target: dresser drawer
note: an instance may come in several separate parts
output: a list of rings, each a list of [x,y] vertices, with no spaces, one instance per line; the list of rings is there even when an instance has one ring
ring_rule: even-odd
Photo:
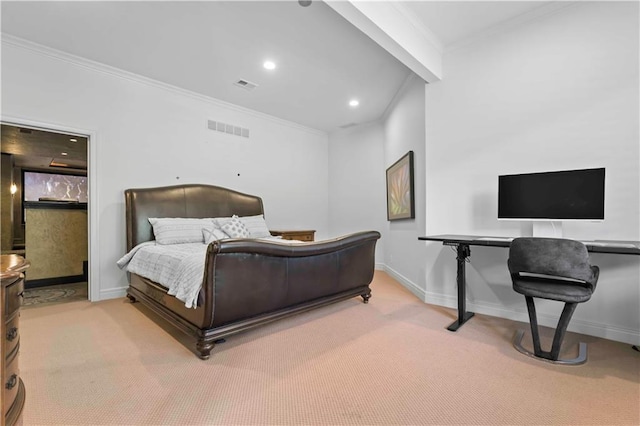
[[[3,414],[6,415],[16,398],[18,392],[20,379],[19,376],[19,358],[15,357],[12,361],[5,366],[6,375],[4,383],[2,384],[3,388],[4,403],[5,411]]]
[[[22,424],[21,415],[24,405],[26,392],[19,371],[20,331],[19,327],[20,311],[24,296],[24,276],[22,272],[30,266],[30,262],[19,255],[0,255],[0,310],[1,314],[0,321],[0,334],[2,341],[0,345],[2,355],[0,356],[1,372],[1,397],[2,407],[0,414],[2,418],[1,425],[12,426]]]
[[[6,294],[5,305],[5,317],[10,317],[14,312],[18,311],[22,303],[24,284],[24,277],[22,274],[19,279],[7,286],[5,290]]]
[[[17,348],[19,340],[19,315],[15,315],[6,325],[4,339],[3,343],[4,347],[4,351],[3,352],[6,358],[4,359],[8,359],[13,356],[13,351],[18,349]]]

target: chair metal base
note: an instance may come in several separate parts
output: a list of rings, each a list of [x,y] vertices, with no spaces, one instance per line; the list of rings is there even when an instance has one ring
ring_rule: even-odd
[[[587,360],[587,347],[586,343],[582,342],[579,343],[579,353],[577,357],[572,359],[559,359],[555,360],[536,355],[535,353],[526,349],[522,346],[522,342],[525,332],[524,330],[518,330],[513,340],[513,345],[519,352],[535,359],[555,364],[564,365],[579,365],[584,364]]]

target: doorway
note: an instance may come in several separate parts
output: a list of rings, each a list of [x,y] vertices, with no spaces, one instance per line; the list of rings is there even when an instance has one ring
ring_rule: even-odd
[[[2,174],[0,185],[2,193],[2,206],[0,212],[2,219],[2,254],[13,253],[24,256],[32,265],[25,273],[25,306],[46,303],[57,303],[68,300],[90,299],[89,270],[89,194],[88,158],[89,136],[85,134],[3,121],[1,131]]]

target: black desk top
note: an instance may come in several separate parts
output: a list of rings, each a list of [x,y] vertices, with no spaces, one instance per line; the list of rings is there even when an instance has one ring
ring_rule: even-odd
[[[449,234],[425,236],[418,237],[419,240],[432,241],[438,241],[450,245],[455,245],[462,244],[480,246],[503,247],[509,247],[513,237],[484,236]],[[610,253],[623,254],[640,255],[640,241],[604,240],[594,240],[590,241],[584,240],[579,240],[586,245],[589,252],[600,253]]]

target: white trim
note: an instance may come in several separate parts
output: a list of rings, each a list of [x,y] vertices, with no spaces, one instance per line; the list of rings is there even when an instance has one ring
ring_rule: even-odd
[[[318,135],[328,135],[326,132],[283,119],[208,96],[162,82],[114,67],[55,49],[17,37],[2,32],[2,43],[11,46],[31,51],[38,54],[69,63],[76,66],[88,69],[138,83],[154,87],[188,97],[203,102],[270,121],[299,130]]]
[[[429,304],[446,307],[448,308],[457,309],[457,297],[439,293],[425,292],[425,302]]]
[[[620,342],[637,345],[640,344],[640,333],[636,330],[629,329],[595,323],[575,318],[573,318],[569,324],[568,331]],[[526,310],[522,310],[505,309],[502,305],[483,303],[475,303],[468,300],[466,304],[468,311],[476,313],[524,323],[524,325],[514,325],[514,334],[517,328],[523,328],[529,331],[529,318]],[[457,310],[457,298],[453,296],[436,293],[426,292],[426,303],[434,305],[441,306]],[[558,317],[538,312],[537,313],[539,326],[554,328],[557,327]]]
[[[634,345],[640,345],[640,332],[637,330],[590,322],[581,319],[573,318],[569,324],[568,331]],[[497,304],[481,303],[476,303],[467,299],[466,307],[469,312],[520,322],[525,324],[514,324],[514,334],[520,327],[529,330],[529,318],[526,310],[507,309],[503,306]],[[426,292],[410,280],[388,266],[383,265],[383,270],[402,285],[427,304],[446,307],[457,310],[457,297],[440,293]],[[540,326],[555,328],[559,317],[538,312],[538,321]]]
[[[98,300],[106,300],[113,299],[122,298],[126,296],[126,292],[128,287],[117,287],[119,288],[115,288],[100,290],[100,299]]]
[[[497,24],[486,29],[454,42],[444,47],[444,54],[450,53],[456,50],[470,46],[494,35],[508,31],[513,28],[521,26],[526,23],[558,13],[569,7],[574,6],[582,2],[579,0],[575,1],[556,1],[548,3],[524,13],[506,21]]]
[[[573,317],[568,327],[568,331],[620,342],[637,345],[640,344],[640,332],[637,330],[622,328],[610,325],[595,323]],[[526,310],[521,311],[510,309],[506,309],[499,305],[495,305],[484,303],[479,304],[467,301],[467,309],[472,312],[525,323],[524,329],[529,331],[529,318]],[[549,327],[555,329],[559,318],[555,316],[537,312],[538,322],[540,326]]]
[[[100,281],[99,266],[100,266],[98,226],[98,214],[99,210],[97,192],[97,176],[98,140],[96,132],[94,131],[66,126],[53,123],[37,121],[20,117],[1,115],[0,120],[3,123],[40,129],[48,131],[88,136],[88,168],[87,173],[89,180],[88,209],[88,244],[89,248],[88,259],[88,278],[89,282],[88,297],[90,301],[97,301],[102,299],[98,297],[100,292]]]
[[[404,4],[397,2],[390,2],[389,4],[394,8],[412,25],[412,27],[422,34],[427,41],[432,44],[432,45],[441,56],[444,50],[444,45],[440,39],[422,22],[420,18]]]
[[[418,286],[409,279],[404,276],[389,266],[385,265],[383,270],[386,272],[393,278],[410,291],[420,299],[420,300],[425,301],[425,291]]]

